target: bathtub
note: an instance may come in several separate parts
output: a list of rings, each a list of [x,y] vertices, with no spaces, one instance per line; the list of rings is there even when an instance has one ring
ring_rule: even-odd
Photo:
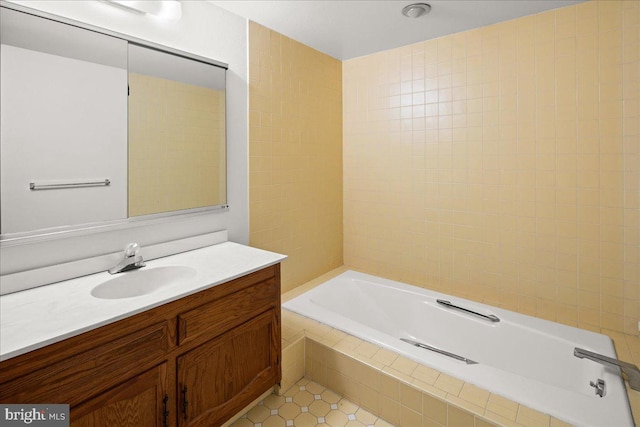
[[[352,271],[348,271],[283,304],[284,308],[318,321],[357,337],[388,349],[447,374],[569,423],[581,426],[633,426],[634,422],[624,384],[617,371],[589,360],[576,358],[573,351],[577,347],[616,358],[613,342],[606,336],[393,281]],[[590,382],[597,382],[599,378],[605,381],[605,396],[599,397]]]

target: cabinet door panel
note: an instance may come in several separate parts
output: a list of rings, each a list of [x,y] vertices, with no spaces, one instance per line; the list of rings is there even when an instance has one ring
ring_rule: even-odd
[[[163,399],[167,391],[167,368],[165,363],[159,366],[139,375],[116,387],[76,407],[71,408],[71,427],[152,427],[164,425],[164,412]],[[168,416],[176,416],[169,412]]]
[[[235,329],[187,353],[178,359],[178,383],[181,396],[180,403],[179,425],[187,426],[213,426],[221,424],[267,390],[278,381],[279,371],[278,349],[279,333],[279,326],[277,322],[276,310],[269,310]]]
[[[130,376],[131,372],[145,363],[149,366],[163,357],[171,346],[167,322],[161,322],[98,346],[88,351],[64,358],[46,367],[2,384],[0,392],[0,401],[15,403],[41,402],[64,403],[74,406],[101,391],[120,383]]]

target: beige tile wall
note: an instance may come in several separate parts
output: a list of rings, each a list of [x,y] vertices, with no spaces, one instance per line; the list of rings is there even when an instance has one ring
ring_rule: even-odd
[[[250,97],[249,101],[250,207],[250,245],[289,255],[282,267],[282,284],[284,292],[342,264],[343,229],[342,222],[342,62],[250,21],[249,28]]]
[[[225,143],[225,92],[151,76],[129,73],[129,165],[128,216],[136,216],[222,204],[226,203],[226,181],[219,178],[226,162]]]
[[[362,270],[571,325],[594,330],[606,329],[636,334],[640,311],[640,175],[640,102],[640,1],[592,1],[343,62],[344,158],[344,263]]]

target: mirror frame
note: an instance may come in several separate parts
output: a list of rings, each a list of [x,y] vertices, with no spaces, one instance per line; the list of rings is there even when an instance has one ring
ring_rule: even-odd
[[[87,223],[39,229],[21,232],[0,234],[0,246],[7,246],[40,242],[65,237],[83,236],[105,231],[118,230],[171,222],[176,219],[182,219],[218,211],[229,211],[229,205],[225,201],[225,204],[159,213],[91,223]],[[19,5],[0,1],[0,7],[68,25],[116,38],[148,48],[187,59],[222,68],[226,71],[230,66],[226,63],[177,49],[89,24]],[[228,175],[227,171],[228,159],[228,149],[225,147],[225,175],[226,198],[228,203]],[[225,110],[229,98],[225,96]],[[227,143],[226,130],[225,132],[225,146]]]

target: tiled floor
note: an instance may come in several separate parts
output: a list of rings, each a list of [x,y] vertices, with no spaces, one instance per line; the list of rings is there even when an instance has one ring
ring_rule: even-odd
[[[318,384],[303,378],[281,396],[270,395],[235,422],[231,427],[287,427],[291,426],[300,427],[393,427],[392,425],[364,410],[333,392]]]

